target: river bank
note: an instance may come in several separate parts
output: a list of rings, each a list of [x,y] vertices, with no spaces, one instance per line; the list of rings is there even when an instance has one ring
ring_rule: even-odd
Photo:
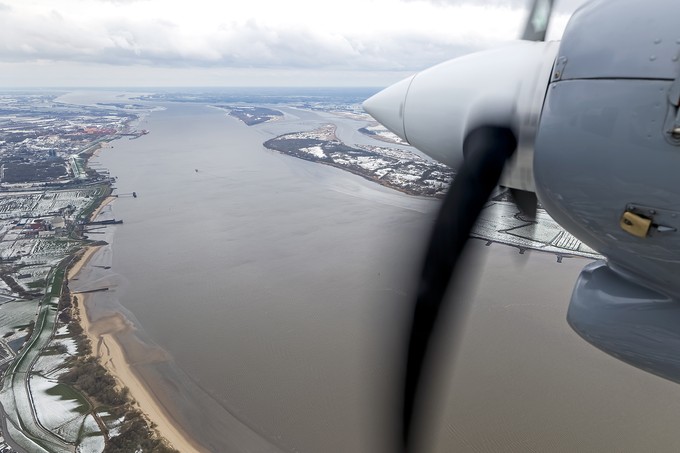
[[[91,215],[89,219],[90,222],[95,221],[95,220],[106,206],[108,205],[118,197],[116,197],[112,196],[110,195],[105,198],[101,202],[98,207],[96,207],[94,211]]]
[[[162,402],[158,400],[150,388],[151,384],[147,382],[136,373],[123,347],[119,342],[117,336],[128,332],[134,328],[124,315],[119,313],[93,320],[88,310],[88,296],[84,294],[74,294],[80,308],[79,323],[92,346],[92,354],[116,381],[119,387],[128,389],[130,398],[145,417],[154,430],[174,448],[182,452],[202,452],[206,451],[184,431],[165,409]],[[102,247],[92,246],[87,248],[78,260],[70,269],[68,273],[68,280],[76,279],[82,270]],[[109,196],[95,212],[99,213],[103,207],[112,200]]]

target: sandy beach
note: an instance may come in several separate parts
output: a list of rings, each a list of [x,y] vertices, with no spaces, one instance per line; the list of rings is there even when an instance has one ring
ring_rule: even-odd
[[[157,400],[147,385],[135,372],[128,360],[123,349],[117,340],[116,335],[122,334],[134,328],[122,314],[115,314],[92,321],[88,313],[86,298],[83,294],[75,294],[80,308],[80,322],[83,330],[91,341],[93,354],[115,379],[121,387],[128,387],[130,395],[138,407],[150,422],[154,423],[156,431],[176,449],[183,453],[188,452],[205,452],[178,425],[163,407],[162,403]],[[101,247],[88,247],[78,260],[70,269],[68,273],[68,278],[73,279]],[[108,200],[105,200],[97,211],[98,212]]]
[[[109,196],[104,199],[91,215],[90,217],[90,221],[92,221],[97,218],[103,209],[105,207],[109,204],[114,200],[117,198],[113,196]]]

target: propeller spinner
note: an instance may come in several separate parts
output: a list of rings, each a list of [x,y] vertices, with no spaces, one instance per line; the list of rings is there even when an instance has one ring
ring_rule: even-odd
[[[517,137],[519,146],[518,156],[503,178],[502,185],[522,190],[534,191],[532,172],[533,146],[537,125],[558,46],[556,42],[534,42],[520,41],[501,48],[476,53],[445,62],[392,85],[364,102],[363,107],[373,117],[394,133],[431,157],[457,169],[464,159],[463,142],[470,132],[480,126],[497,126],[511,128]]]

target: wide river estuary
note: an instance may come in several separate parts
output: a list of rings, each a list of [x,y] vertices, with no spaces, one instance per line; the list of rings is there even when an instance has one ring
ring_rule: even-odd
[[[374,453],[394,451],[389,429],[397,413],[395,384],[403,347],[402,328],[425,238],[439,202],[400,194],[343,171],[265,150],[261,143],[272,136],[325,124],[332,118],[350,136],[362,123],[325,114],[287,109],[285,120],[250,127],[214,108],[189,104],[164,104],[165,110],[152,113],[138,126],[151,132],[137,140],[117,140],[96,159],[117,178],[117,193],[137,192],[138,198],[120,197],[109,209],[125,224],[115,227],[113,244],[102,249],[84,277],[113,289],[89,298],[93,318],[122,310],[136,328],[119,336],[132,363],[189,435],[212,452]],[[453,334],[445,338],[429,400],[438,402],[425,422],[423,451],[680,451],[680,387],[626,365],[591,347],[568,328],[565,317],[573,284],[586,259],[567,259],[559,265],[553,255],[535,252],[520,256],[514,248],[473,240],[472,250],[484,260],[467,264],[479,274],[476,292],[466,295],[472,302],[464,331],[458,336],[455,372],[451,373]],[[445,323],[447,334],[460,329]]]

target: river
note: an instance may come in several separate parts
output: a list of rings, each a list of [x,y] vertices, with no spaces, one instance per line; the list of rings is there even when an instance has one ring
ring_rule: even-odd
[[[213,451],[360,452],[391,451],[388,428],[395,411],[393,386],[398,372],[402,328],[421,251],[437,202],[401,194],[337,169],[304,161],[264,149],[261,142],[276,135],[326,123],[329,115],[290,110],[283,121],[249,127],[219,110],[195,104],[164,104],[165,110],[151,113],[140,126],[151,133],[136,140],[119,140],[100,154],[99,161],[118,178],[117,193],[138,193],[138,198],[122,197],[111,206],[116,217],[123,220],[107,253],[112,269],[98,271],[96,278],[111,285],[114,290],[92,299],[94,316],[122,309],[138,329],[122,340],[133,362],[193,437]],[[454,376],[448,347],[440,355],[433,400],[442,403],[428,420],[425,440],[433,451],[577,451],[677,451],[680,445],[676,429],[680,406],[677,386],[623,364],[586,344],[566,325],[565,316],[573,283],[586,260],[568,258],[560,265],[550,254],[530,253],[520,256],[514,248],[473,242],[472,250],[486,259],[473,266],[481,275],[460,345]]]

